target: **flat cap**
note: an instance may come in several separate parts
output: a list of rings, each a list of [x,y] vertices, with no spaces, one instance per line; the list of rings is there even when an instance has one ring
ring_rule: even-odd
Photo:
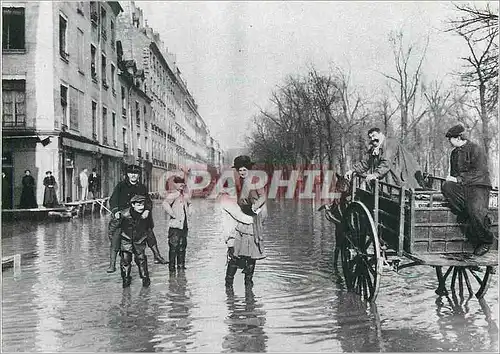
[[[126,169],[126,172],[129,173],[139,173],[141,170],[139,166],[135,165],[128,165]]]
[[[135,195],[131,198],[130,203],[137,203],[144,202],[146,198],[145,197],[144,195]]]
[[[445,136],[447,137],[445,138],[451,138],[460,136],[465,130],[465,128],[461,125],[455,125],[448,130]]]

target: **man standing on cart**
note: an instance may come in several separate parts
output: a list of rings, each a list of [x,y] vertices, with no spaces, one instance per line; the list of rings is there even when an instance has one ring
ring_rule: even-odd
[[[451,153],[450,158],[450,174],[442,186],[442,193],[451,205],[451,209],[463,220],[469,222],[469,228],[467,233],[468,241],[475,245],[474,254],[478,256],[482,256],[488,252],[492,245],[494,236],[490,229],[491,221],[488,212],[490,190],[492,189],[488,167],[487,157],[483,149],[477,144],[465,138],[464,135],[465,128],[461,125],[455,125],[446,132],[446,137],[454,148]]]
[[[402,144],[395,139],[387,138],[378,127],[374,127],[368,130],[368,137],[370,142],[370,146],[368,152],[368,157],[364,160],[354,165],[352,169],[345,174],[345,178],[350,179],[353,173],[362,174],[366,174],[365,178],[367,182],[377,179],[384,179],[389,183],[400,186],[404,186],[407,188],[419,188],[420,186],[416,178],[417,173],[420,169],[416,159],[406,150]]]

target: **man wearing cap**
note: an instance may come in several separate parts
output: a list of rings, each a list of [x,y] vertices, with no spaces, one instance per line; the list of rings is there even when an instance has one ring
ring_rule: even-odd
[[[446,178],[446,182],[442,186],[442,192],[450,204],[452,210],[463,220],[468,220],[470,231],[467,236],[470,242],[475,245],[474,254],[478,256],[486,254],[489,250],[493,242],[493,234],[490,230],[491,220],[488,214],[489,197],[491,188],[492,188],[488,168],[487,156],[482,148],[477,144],[465,138],[464,135],[465,128],[461,125],[456,125],[449,129],[445,136],[454,148],[450,156],[450,175]]]
[[[149,273],[145,251],[149,230],[151,225],[147,218],[141,216],[148,211],[145,208],[146,195],[134,195],[130,200],[130,206],[128,209],[121,211],[120,222],[120,232],[121,240],[120,247],[121,255],[120,267],[123,284],[123,288],[129,287],[131,283],[131,270],[132,256],[133,254],[139,271],[139,275],[142,280],[143,286],[148,287],[150,283]]]
[[[237,222],[235,229],[231,231],[226,239],[226,243],[228,248],[228,262],[226,271],[225,282],[226,287],[231,288],[238,268],[243,268],[245,286],[250,288],[253,284],[253,275],[255,270],[256,260],[265,258],[263,243],[263,221],[267,215],[266,202],[266,194],[264,188],[256,189],[251,188],[252,177],[249,172],[254,164],[248,156],[243,155],[235,158],[234,163],[232,167],[237,171],[238,175],[235,179],[237,198],[237,203],[243,215],[242,217],[238,217],[236,213],[232,213],[227,209],[225,209]]]
[[[165,264],[169,263],[160,255],[157,244],[157,241],[153,231],[154,224],[152,218],[151,212],[152,208],[152,202],[149,196],[147,188],[145,185],[139,182],[139,178],[140,168],[135,165],[129,165],[126,170],[127,174],[126,178],[116,185],[110,198],[109,202],[112,214],[112,218],[109,223],[108,236],[111,242],[110,249],[110,263],[107,272],[111,273],[115,271],[116,258],[120,248],[120,233],[119,229],[121,213],[120,211],[129,207],[131,198],[135,195],[145,195],[145,210],[141,217],[150,221],[150,228],[148,234],[147,243],[154,255],[155,263]]]
[[[421,188],[416,178],[417,172],[420,171],[419,165],[413,155],[400,143],[395,139],[387,138],[378,127],[374,127],[368,130],[368,135],[370,146],[368,152],[368,157],[364,160],[354,165],[352,169],[345,174],[345,178],[350,179],[353,173],[366,174],[365,178],[367,182],[377,179],[385,178],[386,182],[401,186],[408,188]]]

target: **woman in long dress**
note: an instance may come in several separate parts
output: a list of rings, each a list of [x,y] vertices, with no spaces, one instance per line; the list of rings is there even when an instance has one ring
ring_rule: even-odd
[[[43,205],[48,208],[54,207],[58,205],[58,204],[55,187],[56,187],[56,181],[54,176],[52,176],[52,172],[51,171],[47,171],[43,183],[45,187]]]
[[[25,170],[25,174],[22,179],[22,191],[20,201],[20,208],[24,209],[37,208],[38,206],[36,201],[35,190],[35,180],[31,174],[30,170]]]
[[[236,182],[237,204],[239,208],[225,208],[225,210],[236,222],[236,226],[229,234],[226,240],[228,248],[228,263],[226,271],[225,283],[226,287],[232,287],[235,274],[239,268],[243,268],[245,286],[250,288],[253,284],[253,276],[255,269],[256,261],[265,258],[263,242],[263,231],[262,229],[263,221],[267,215],[266,202],[267,197],[264,188],[254,189],[251,186],[251,175],[249,171],[254,164],[249,157],[243,155],[235,158],[233,168],[237,169],[238,175]]]

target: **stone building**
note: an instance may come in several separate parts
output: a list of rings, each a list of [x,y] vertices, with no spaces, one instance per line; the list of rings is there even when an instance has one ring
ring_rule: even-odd
[[[81,170],[96,168],[101,176],[102,194],[109,195],[111,189],[121,177],[120,167],[123,160],[122,137],[118,133],[122,128],[118,110],[120,101],[117,94],[116,20],[122,9],[119,2],[2,2],[3,23],[2,74],[3,104],[2,113],[2,169],[9,177],[14,207],[18,205],[21,192],[21,181],[24,169],[30,169],[37,183],[37,203],[42,206],[44,189],[42,183],[46,171],[51,170],[57,181],[57,194],[59,201],[77,200],[78,191],[78,176]]]
[[[148,26],[141,9],[132,1],[121,1],[124,13],[118,20],[118,35],[122,40],[123,56],[124,60],[131,60],[135,62],[139,71],[143,71],[145,76],[144,93],[151,98],[151,120],[150,124],[152,167],[151,177],[152,191],[162,191],[164,186],[164,177],[168,171],[177,170],[182,166],[207,169],[207,149],[206,145],[207,127],[199,113],[194,99],[190,93],[180,71],[175,62],[175,56],[167,50],[158,33]]]

